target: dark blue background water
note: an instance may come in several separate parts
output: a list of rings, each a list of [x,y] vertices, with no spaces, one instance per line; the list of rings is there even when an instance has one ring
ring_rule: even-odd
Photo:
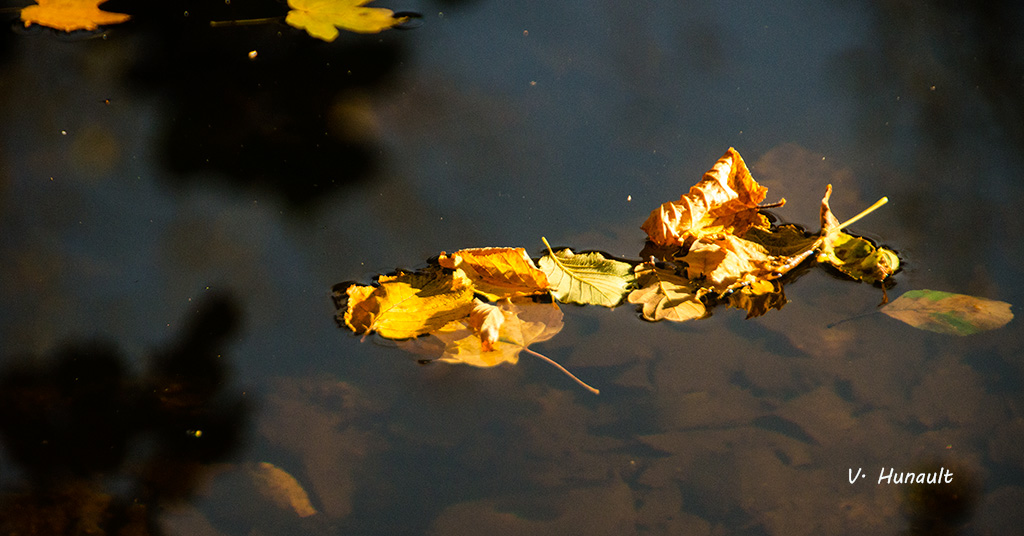
[[[881,291],[812,270],[787,288],[788,306],[751,321],[734,309],[688,324],[643,323],[632,310],[566,307],[564,332],[535,347],[603,390],[596,398],[528,355],[514,368],[423,367],[390,344],[354,337],[335,326],[329,288],[465,247],[522,246],[539,256],[542,241],[637,259],[645,237],[639,227],[652,209],[686,191],[731,145],[739,150],[772,199],[788,199],[779,216],[814,228],[825,184],[834,184],[833,209],[843,220],[885,195],[891,202],[854,228],[899,250],[906,263],[891,294],[928,287],[1024,304],[1021,286],[1024,117],[1021,9],[1005,1],[975,7],[943,2],[603,3],[379,2],[383,7],[421,12],[414,29],[321,42],[283,24],[210,28],[208,21],[283,15],[281,2],[141,4],[112,0],[103,8],[133,14],[134,20],[95,37],[13,27],[0,38],[0,335],[5,392],[1,479],[5,516],[45,503],[79,517],[90,511],[106,531],[141,519],[151,532],[173,534],[644,534],[1009,534],[1019,526],[1024,484],[1021,323],[964,339],[922,332],[880,315],[827,325],[874,309]],[[305,518],[263,496],[254,468],[269,462],[296,477],[319,513]],[[955,484],[932,491],[875,483],[882,468],[917,472],[953,468]],[[868,478],[851,485],[847,476],[861,467]]]

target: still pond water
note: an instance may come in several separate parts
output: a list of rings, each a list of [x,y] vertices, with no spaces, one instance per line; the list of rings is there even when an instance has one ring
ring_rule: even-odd
[[[878,313],[829,326],[875,309],[882,290],[813,269],[785,288],[789,304],[756,320],[722,307],[710,318],[682,324],[642,322],[633,308],[565,307],[564,330],[534,347],[602,390],[596,397],[532,356],[505,367],[424,366],[386,341],[353,336],[335,325],[331,285],[419,265],[440,252],[486,246],[521,246],[539,257],[542,235],[555,244],[638,260],[645,236],[639,227],[652,209],[683,194],[730,146],[738,148],[771,200],[788,199],[779,216],[815,229],[825,184],[834,185],[832,208],[843,220],[885,195],[891,200],[854,229],[899,251],[905,263],[890,294],[932,288],[1024,304],[1024,46],[1022,9],[1017,4],[873,1],[512,3],[492,1],[379,0],[384,7],[421,13],[411,28],[322,42],[281,23],[210,28],[208,22],[280,15],[286,7],[277,1],[151,3],[111,0],[103,8],[133,14],[133,20],[95,36],[19,27],[15,9],[0,40],[0,439],[0,526],[7,533],[115,534],[265,535],[288,534],[748,534],[1012,534],[1024,527],[1023,323],[964,338],[922,332]],[[887,472],[952,472],[951,483],[920,487],[877,482]],[[303,488],[307,507],[274,500],[274,491]]]

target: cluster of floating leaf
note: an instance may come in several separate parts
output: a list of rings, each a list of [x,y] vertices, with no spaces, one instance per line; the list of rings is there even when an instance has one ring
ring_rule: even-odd
[[[411,350],[430,352],[440,361],[486,367],[517,362],[521,350],[560,365],[526,347],[551,338],[562,329],[562,315],[557,302],[614,307],[625,301],[638,305],[643,318],[652,321],[686,321],[707,316],[712,307],[721,304],[746,310],[748,319],[784,306],[783,279],[797,267],[813,263],[830,267],[853,280],[888,287],[901,262],[895,252],[842,230],[888,201],[884,198],[856,216],[840,224],[828,205],[832,186],[826,187],[820,211],[821,230],[815,235],[792,225],[772,225],[763,213],[767,188],[757,185],[739,154],[732,147],[680,200],[662,204],[642,226],[649,238],[644,261],[625,262],[594,252],[577,254],[566,248],[555,252],[543,237],[548,253],[535,264],[523,248],[482,248],[443,253],[424,271],[379,276],[374,285],[343,283],[333,288],[339,323],[358,334],[376,333],[385,338],[416,341],[404,344]],[[961,335],[1002,326],[1013,317],[1006,303],[933,291],[914,291],[882,309],[884,313],[923,329]],[[588,389],[598,392],[562,369]],[[770,207],[784,206],[784,199]]]
[[[364,7],[373,0],[288,0],[289,11],[284,17],[286,23],[296,28],[306,30],[310,36],[329,42],[335,40],[339,34],[338,28],[359,33],[377,33],[408,21],[408,16],[396,16],[390,9]],[[36,24],[68,32],[80,30],[91,31],[96,30],[101,26],[124,23],[130,19],[130,15],[100,10],[98,6],[107,0],[36,0],[37,3],[21,9],[21,19],[26,27]],[[241,21],[212,21],[212,26],[273,22],[281,17],[272,18]]]

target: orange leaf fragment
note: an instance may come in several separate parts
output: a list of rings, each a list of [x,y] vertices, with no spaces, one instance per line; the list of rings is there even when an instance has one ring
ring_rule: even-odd
[[[757,207],[766,197],[767,188],[759,185],[753,178],[739,153],[731,147],[689,192],[676,201],[663,204],[652,212],[642,226],[653,243],[662,246],[682,246],[702,237],[726,234],[741,234],[757,220]]]
[[[127,14],[106,12],[97,7],[107,0],[37,0],[38,4],[27,6],[21,10],[21,19],[27,27],[34,23],[67,32],[78,30],[96,30],[102,25],[118,24],[128,21],[131,17]]]
[[[547,292],[549,285],[546,274],[537,267],[522,247],[517,248],[475,248],[456,251],[449,257],[443,252],[438,259],[441,266],[453,269],[461,269],[472,282],[476,292],[494,301],[504,298],[532,295]]]

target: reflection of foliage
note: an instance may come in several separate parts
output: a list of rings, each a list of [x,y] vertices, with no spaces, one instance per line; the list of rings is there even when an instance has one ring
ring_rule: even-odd
[[[66,346],[47,358],[25,357],[9,362],[0,373],[0,433],[5,449],[30,481],[1,501],[0,526],[4,533],[34,533],[28,527],[52,527],[52,534],[115,534],[132,527],[144,534],[160,505],[190,498],[208,463],[224,460],[236,449],[247,409],[238,398],[223,391],[228,376],[222,356],[224,342],[236,328],[238,314],[231,301],[219,297],[204,304],[176,344],[157,355],[150,370],[140,378],[132,376],[114,346],[96,343]],[[111,477],[127,469],[130,485],[107,490],[100,477]],[[140,459],[133,449],[143,437],[153,442]]]
[[[168,109],[158,151],[176,182],[223,180],[240,189],[266,189],[296,208],[306,207],[347,185],[366,178],[373,172],[377,141],[370,98],[379,95],[405,54],[400,40],[390,37],[367,39],[357,36],[343,36],[330,46],[296,32],[280,33],[280,26],[269,24],[211,29],[209,21],[240,19],[265,16],[267,12],[280,12],[282,4],[273,0],[246,2],[139,3],[133,13],[135,27],[147,30],[133,72],[135,79],[159,91]]]

